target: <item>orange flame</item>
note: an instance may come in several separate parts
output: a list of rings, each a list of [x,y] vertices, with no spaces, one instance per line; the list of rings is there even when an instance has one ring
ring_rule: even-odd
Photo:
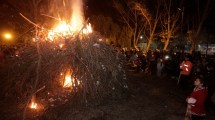
[[[83,9],[83,5],[82,0],[73,0],[72,7],[72,15],[71,19],[69,23],[64,22],[66,21],[61,21],[59,24],[54,27],[52,31],[49,31],[48,36],[49,40],[54,41],[54,39],[58,36],[62,36],[64,37],[74,35],[74,34],[79,32],[81,29],[83,34],[88,34],[93,32],[92,29],[90,22],[88,25],[84,26],[84,20]]]
[[[34,96],[32,96],[30,107],[32,109],[37,109],[38,105],[35,101],[36,97]]]
[[[65,78],[64,84],[63,87],[71,87],[72,85],[72,81],[71,74],[67,74]]]
[[[33,102],[32,102],[30,106],[30,108],[35,109],[37,109],[37,103]]]
[[[82,83],[78,80],[74,80],[76,79],[72,78],[72,73],[71,72],[67,72],[64,79],[63,87],[66,88],[70,88],[75,87],[80,85]],[[63,75],[62,72],[61,75]]]

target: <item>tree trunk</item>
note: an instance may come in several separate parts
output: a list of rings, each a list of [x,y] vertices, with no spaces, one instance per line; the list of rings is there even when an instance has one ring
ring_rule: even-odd
[[[152,40],[152,38],[154,37],[150,36],[147,46],[144,52],[147,53],[150,48]]]
[[[169,44],[170,38],[167,38],[166,42],[165,40],[165,44],[163,50],[167,50],[167,48]]]
[[[191,50],[190,48],[189,53],[193,53],[191,52],[195,50],[196,42],[193,41],[191,46]]]

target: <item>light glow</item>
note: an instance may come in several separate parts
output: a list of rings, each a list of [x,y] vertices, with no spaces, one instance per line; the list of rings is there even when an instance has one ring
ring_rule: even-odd
[[[9,33],[5,33],[4,36],[4,38],[8,40],[12,39],[12,35]]]

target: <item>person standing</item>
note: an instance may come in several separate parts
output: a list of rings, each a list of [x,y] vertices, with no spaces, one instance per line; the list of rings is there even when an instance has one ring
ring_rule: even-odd
[[[204,120],[206,116],[205,103],[206,99],[208,95],[208,91],[204,83],[204,82],[203,78],[199,77],[196,77],[195,81],[194,82],[195,87],[194,88],[192,92],[189,97],[188,96],[186,100],[188,105],[187,108],[186,117],[190,117],[191,119],[192,120]]]
[[[157,64],[157,77],[161,77],[162,76],[162,72],[164,67],[163,59],[159,58],[158,57]]]
[[[189,56],[187,55],[186,55],[183,62],[180,64],[180,71],[181,69],[180,73],[180,76],[178,81],[179,87],[180,87],[184,90],[186,91],[189,85],[189,81],[191,77],[191,72],[193,65],[191,61],[190,60]]]

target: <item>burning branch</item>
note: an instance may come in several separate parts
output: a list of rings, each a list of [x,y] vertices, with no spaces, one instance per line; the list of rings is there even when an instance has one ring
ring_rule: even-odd
[[[36,27],[42,28],[35,23],[30,20],[21,13],[18,14],[30,23],[34,25]]]

